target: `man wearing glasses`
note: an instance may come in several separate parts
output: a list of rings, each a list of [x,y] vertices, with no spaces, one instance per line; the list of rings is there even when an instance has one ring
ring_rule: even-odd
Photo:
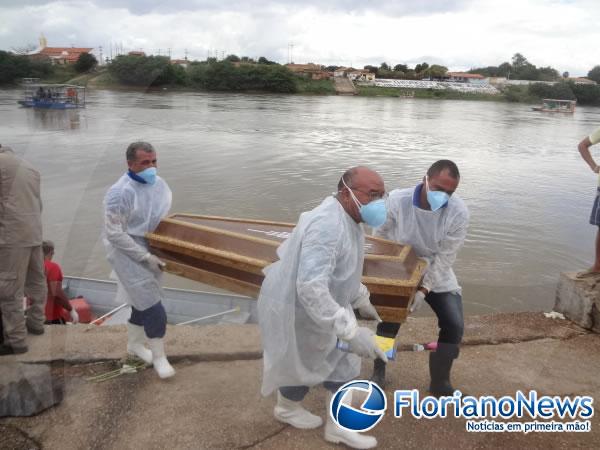
[[[263,345],[263,373],[262,394],[266,396],[277,390],[277,402],[274,411],[275,419],[302,429],[316,428],[322,425],[322,419],[302,407],[301,402],[311,387],[322,383],[331,393],[360,374],[361,357],[386,359],[385,353],[377,346],[373,332],[367,328],[358,326],[353,309],[357,309],[363,318],[379,320],[379,316],[370,302],[368,290],[361,282],[364,254],[364,233],[360,223],[364,222],[373,227],[381,226],[387,220],[384,183],[379,174],[365,167],[356,167],[345,172],[338,184],[338,193],[327,198],[313,210],[302,214],[291,235],[277,250],[279,260],[264,269],[265,277],[258,299],[258,312]],[[335,424],[326,412],[325,440],[335,443],[343,443],[352,448],[374,448],[377,443],[375,437],[345,430]],[[336,346],[340,340],[347,344],[348,352],[343,351]]]
[[[460,179],[459,171],[455,163],[449,160],[439,160],[429,168],[422,182],[413,188],[393,190],[389,195],[387,220],[383,226],[375,230],[375,235],[401,243],[411,245],[418,256],[427,260],[429,265],[422,282],[415,296],[410,312],[418,310],[424,302],[428,303],[438,318],[439,333],[437,350],[430,354],[429,364],[431,380],[429,391],[435,396],[452,395],[454,390],[450,382],[450,373],[453,362],[458,356],[464,328],[461,288],[452,268],[458,252],[465,240],[469,219],[469,212],[463,201],[454,193],[458,186]],[[377,334],[392,338],[396,336],[400,325],[391,323],[379,323]],[[385,361],[375,360],[373,380],[382,386],[385,381]]]

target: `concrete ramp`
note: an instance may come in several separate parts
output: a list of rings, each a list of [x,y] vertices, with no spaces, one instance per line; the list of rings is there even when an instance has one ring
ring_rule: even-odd
[[[358,92],[354,84],[350,79],[343,77],[335,77],[334,80],[335,89],[337,95],[357,95]]]

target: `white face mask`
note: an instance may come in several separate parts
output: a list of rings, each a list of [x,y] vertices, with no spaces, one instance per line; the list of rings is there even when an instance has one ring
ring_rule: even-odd
[[[344,185],[349,191],[353,200],[358,208],[361,218],[361,220],[371,227],[376,228],[382,226],[385,222],[387,218],[387,209],[385,199],[381,198],[381,199],[374,200],[365,205],[361,204],[353,193],[352,189],[348,187],[342,177],[342,181]]]

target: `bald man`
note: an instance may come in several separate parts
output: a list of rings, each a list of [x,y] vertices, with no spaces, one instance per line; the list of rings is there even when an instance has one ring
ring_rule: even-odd
[[[384,181],[376,172],[364,167],[355,167],[344,173],[339,182],[337,194],[327,198],[313,210],[302,214],[290,237],[278,249],[279,260],[264,269],[265,275],[258,301],[259,318],[264,348],[263,395],[268,395],[277,389],[277,404],[274,411],[275,419],[301,429],[316,428],[322,424],[322,419],[303,408],[300,403],[311,387],[322,383],[331,393],[360,374],[361,357],[386,359],[384,352],[378,348],[373,332],[367,328],[358,326],[353,309],[358,309],[362,317],[378,320],[378,315],[370,302],[368,290],[361,282],[364,254],[364,235],[361,222],[377,227],[385,222],[386,216]],[[378,443],[374,437],[348,431],[337,426],[326,412],[325,439],[330,442],[343,443],[353,448],[372,448]],[[348,343],[349,353],[337,348],[338,340]]]

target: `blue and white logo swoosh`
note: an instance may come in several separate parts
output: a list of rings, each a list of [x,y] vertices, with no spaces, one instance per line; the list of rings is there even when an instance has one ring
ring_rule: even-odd
[[[349,431],[364,432],[370,430],[381,420],[385,413],[387,406],[387,400],[385,395],[381,388],[375,383],[368,380],[351,381],[340,387],[333,397],[330,406],[330,413],[333,421],[341,427]],[[367,396],[359,408],[353,407],[348,400],[354,392]]]

